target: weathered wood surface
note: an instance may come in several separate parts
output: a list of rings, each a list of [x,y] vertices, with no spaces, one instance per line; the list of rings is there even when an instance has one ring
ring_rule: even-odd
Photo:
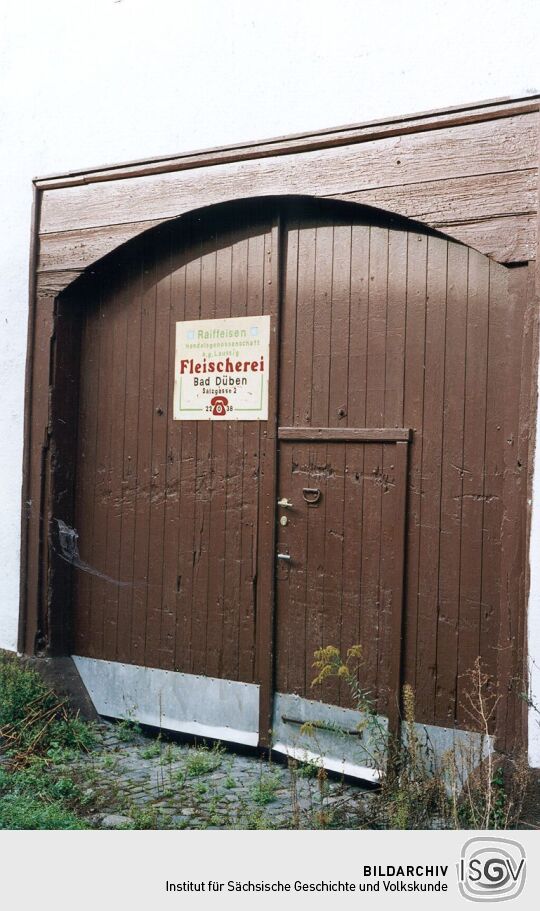
[[[50,472],[49,454],[50,450],[49,425],[51,339],[54,333],[54,295],[42,292],[38,300],[35,319],[29,340],[33,363],[33,373],[28,405],[31,416],[31,431],[26,441],[28,452],[25,497],[23,509],[26,520],[26,542],[28,561],[24,592],[29,607],[24,625],[22,646],[27,654],[34,654],[47,644],[48,636],[46,612],[46,600],[48,561],[47,530],[47,479]]]
[[[38,268],[40,272],[49,272],[64,269],[83,269],[100,259],[112,250],[117,248],[131,239],[161,224],[162,220],[154,219],[127,224],[114,225],[97,228],[69,231],[44,235],[40,238]]]
[[[512,216],[535,213],[537,208],[537,168],[476,175],[469,177],[445,178],[396,186],[354,191],[335,198],[376,206],[391,211],[393,206],[403,215],[436,226],[504,216]]]
[[[69,285],[73,283],[82,274],[82,270],[78,269],[70,269],[72,270],[37,273],[36,292],[38,299],[41,299],[51,295],[55,297]]]
[[[497,709],[500,748],[511,750],[522,743],[527,729],[527,706],[522,694],[527,691],[526,601],[528,592],[528,560],[523,558],[528,549],[530,512],[524,505],[530,501],[535,437],[534,430],[537,402],[538,300],[535,295],[536,263],[525,267],[511,270],[509,284],[510,292],[505,301],[495,285],[494,292],[499,295],[500,322],[504,324],[504,356],[501,360],[501,369],[506,380],[508,391],[502,403],[497,409],[497,418],[502,424],[504,439],[502,495],[504,502],[501,530],[501,608],[499,620],[498,678],[497,693],[500,699]],[[520,364],[519,374],[512,364]]]
[[[474,223],[456,225],[452,224],[440,224],[434,226],[438,230],[447,235],[501,263],[518,263],[536,260],[537,250],[537,220],[536,215],[520,215],[513,217],[484,219]]]
[[[125,176],[129,177],[202,167],[219,163],[276,156],[284,154],[365,142],[371,140],[441,129],[445,127],[460,127],[468,124],[496,120],[528,113],[537,113],[540,105],[539,95],[518,99],[502,99],[481,103],[429,111],[403,116],[291,135],[253,142],[189,152],[180,154],[101,166],[83,171],[78,170],[36,179],[35,184],[38,189],[80,185],[90,182],[115,180]]]
[[[329,442],[333,441],[354,442],[391,442],[404,441],[408,442],[411,438],[411,430],[403,428],[366,428],[344,427],[279,427],[278,436],[282,440],[315,441],[320,440]]]
[[[384,709],[390,711],[396,682],[385,658],[396,638],[396,467],[392,445],[376,438],[360,445],[347,438],[358,428],[412,428],[408,482],[404,679],[415,687],[419,721],[471,725],[463,706],[464,674],[478,655],[502,689],[518,679],[525,595],[527,418],[530,413],[531,331],[523,333],[530,288],[517,277],[528,269],[506,269],[472,250],[411,226],[367,221],[324,201],[281,208],[285,241],[278,257],[274,209],[234,222],[234,228],[210,212],[204,230],[196,217],[186,231],[173,224],[148,236],[78,287],[85,294],[80,365],[81,387],[74,526],[80,534],[80,561],[76,582],[75,649],[82,654],[255,682],[263,680],[268,695],[271,678],[271,614],[263,608],[272,580],[276,433],[261,424],[178,426],[170,419],[175,319],[277,311],[277,287],[283,286],[280,368],[281,479],[322,478],[326,523],[316,523],[313,509],[299,532],[298,546],[305,545],[306,573],[293,584],[276,630],[278,684],[308,695],[313,651],[322,644],[366,644],[366,676]],[[51,392],[58,318],[54,306],[59,278],[43,273],[38,285],[29,506],[29,597],[43,607],[28,622],[27,650],[49,636],[47,523],[58,514],[50,487],[51,455],[72,459],[62,425],[67,350],[58,362],[64,380]],[[512,704],[499,708],[500,727],[511,728]],[[324,698],[346,703],[346,693],[331,683]],[[316,439],[284,440],[294,430]],[[336,437],[317,442],[318,428]],[[507,302],[507,276],[515,282]]]
[[[349,199],[414,217],[502,261],[533,258],[537,231],[532,213],[536,211],[535,183],[538,160],[538,114],[532,113],[492,121],[368,141],[358,144],[266,158],[211,165],[201,168],[100,182],[44,191],[41,212],[39,269],[82,269],[122,243],[159,222],[198,208],[236,199],[270,195],[307,195]]]

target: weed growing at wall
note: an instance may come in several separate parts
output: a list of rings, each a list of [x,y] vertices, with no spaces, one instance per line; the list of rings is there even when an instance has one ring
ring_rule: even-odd
[[[93,727],[70,713],[64,701],[60,700],[45,684],[37,673],[25,667],[13,656],[0,653],[0,800],[0,829],[75,829],[87,827],[74,808],[84,804],[84,797],[75,781],[67,774],[50,775],[50,767],[68,762],[82,750],[91,749],[95,739]]]
[[[403,687],[401,735],[398,739],[389,731],[377,714],[370,694],[360,687],[359,674],[362,663],[362,648],[356,644],[343,659],[336,646],[327,646],[314,652],[315,686],[332,676],[345,682],[362,717],[358,730],[369,731],[367,760],[380,776],[380,789],[376,800],[361,805],[356,822],[359,827],[392,829],[443,828],[505,829],[518,824],[529,779],[526,757],[520,754],[502,757],[492,751],[490,734],[499,699],[489,688],[489,680],[479,657],[465,676],[464,705],[477,738],[468,742],[455,740],[453,748],[440,755],[434,750],[426,730],[415,721],[415,693],[409,685]],[[303,732],[310,734],[310,724],[305,724]]]
[[[35,671],[27,668],[11,655],[0,653],[0,752],[8,755],[11,763],[24,765],[33,757],[53,751],[90,749],[94,741],[93,728],[70,711],[65,700],[60,700]]]
[[[377,792],[330,777],[323,765],[325,724],[305,724],[303,732],[322,748],[305,763],[289,758],[288,768],[260,757],[228,754],[220,744],[191,746],[169,741],[164,731],[154,739],[144,735],[133,721],[92,726],[71,715],[62,701],[48,689],[39,676],[11,656],[0,656],[0,828],[234,828],[243,829],[298,828],[318,829],[505,828],[517,824],[528,774],[524,757],[496,756],[487,751],[495,704],[479,660],[467,675],[464,701],[478,735],[476,742],[458,741],[443,757],[433,749],[423,727],[417,723],[413,688],[403,688],[401,738],[395,741],[374,709],[370,695],[359,686],[363,653],[357,645],[342,659],[338,649],[329,646],[315,653],[316,682],[335,676],[346,684],[361,715],[362,741],[369,749],[367,761],[381,776]],[[358,742],[343,731],[343,743]]]
[[[208,774],[221,766],[223,757],[223,749],[219,744],[210,749],[205,746],[202,746],[191,752],[186,761],[185,769],[187,777],[194,778]]]

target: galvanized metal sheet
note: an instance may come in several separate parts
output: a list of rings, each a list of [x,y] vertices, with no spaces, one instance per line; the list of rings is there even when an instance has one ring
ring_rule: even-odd
[[[181,673],[78,656],[72,657],[99,714],[116,718],[129,719],[160,728],[247,745],[257,746],[258,740],[259,686],[252,684]]]
[[[413,727],[415,737],[423,749],[427,762],[437,763],[443,761],[445,756],[451,756],[456,765],[461,785],[463,785],[471,771],[479,766],[484,759],[494,752],[494,738],[489,735],[467,730],[415,723]],[[408,725],[402,725],[402,740],[406,743],[409,738]]]
[[[387,718],[380,716],[368,723],[368,717],[360,712],[307,699],[291,694],[276,694],[274,705],[272,750],[303,761],[319,763],[329,770],[376,782],[380,776],[380,766],[384,759],[381,749],[388,726]]]
[[[303,762],[319,764],[328,770],[373,782],[379,781],[385,764],[385,745],[388,728],[388,719],[381,715],[369,717],[360,712],[305,699],[296,695],[277,694],[274,705],[273,737],[272,750]],[[493,737],[461,729],[413,723],[414,734],[428,764],[440,762],[446,754],[451,753],[456,763],[462,785],[471,771],[494,750]],[[404,723],[401,733],[404,743],[410,738],[408,726]]]

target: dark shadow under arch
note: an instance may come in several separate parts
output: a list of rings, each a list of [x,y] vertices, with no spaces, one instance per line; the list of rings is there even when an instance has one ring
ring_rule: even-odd
[[[421,223],[390,211],[349,201],[300,195],[264,196],[223,202],[195,209],[147,229],[114,249],[93,263],[61,292],[62,296],[91,292],[96,282],[120,273],[133,260],[148,254],[149,244],[157,247],[165,242],[176,249],[177,265],[181,264],[182,247],[186,247],[186,257],[189,257],[188,247],[198,242],[200,251],[210,250],[215,242],[215,234],[227,228],[236,233],[238,237],[247,236],[255,225],[270,218],[290,219],[301,218],[304,226],[320,226],[327,221],[347,225],[370,225],[444,239],[459,246],[464,246],[461,242]],[[164,274],[168,266],[165,260],[157,269],[157,277]]]

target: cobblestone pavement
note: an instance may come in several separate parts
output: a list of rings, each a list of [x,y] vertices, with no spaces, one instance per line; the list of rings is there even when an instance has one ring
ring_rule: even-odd
[[[360,786],[326,778],[315,766],[297,765],[295,769],[254,756],[234,754],[218,746],[194,746],[143,735],[130,724],[99,722],[96,747],[71,769],[79,778],[91,813],[89,822],[97,828],[177,828],[181,829],[353,827],[363,801],[373,800],[373,794]]]

